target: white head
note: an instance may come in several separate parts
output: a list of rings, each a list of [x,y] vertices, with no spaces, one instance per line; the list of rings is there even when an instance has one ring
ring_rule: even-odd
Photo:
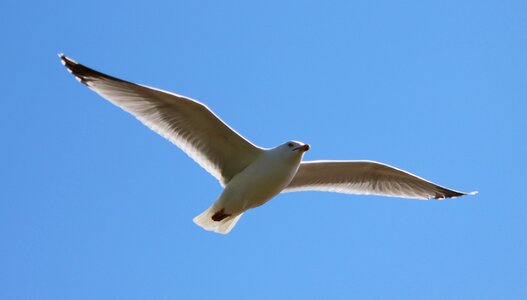
[[[310,149],[310,146],[301,142],[295,141],[289,141],[273,149],[273,151],[275,151],[287,156],[292,157],[302,157],[303,154]]]

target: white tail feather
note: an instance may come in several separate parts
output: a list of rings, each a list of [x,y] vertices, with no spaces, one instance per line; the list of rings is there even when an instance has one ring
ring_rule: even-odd
[[[217,209],[214,205],[193,219],[193,222],[204,229],[208,231],[213,231],[222,234],[226,234],[230,232],[237,222],[243,213],[229,216],[220,221],[215,221],[211,218],[217,210]]]

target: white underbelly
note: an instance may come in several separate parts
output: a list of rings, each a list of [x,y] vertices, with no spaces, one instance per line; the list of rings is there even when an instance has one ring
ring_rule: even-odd
[[[222,205],[228,213],[240,213],[248,209],[256,207],[265,203],[281,192],[291,181],[297,171],[299,162],[289,162],[285,163],[264,161],[257,161],[232,179],[227,185],[219,200]]]

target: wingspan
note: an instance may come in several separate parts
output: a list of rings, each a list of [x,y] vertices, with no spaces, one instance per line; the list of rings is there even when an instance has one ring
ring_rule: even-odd
[[[466,193],[453,190],[440,186],[407,172],[385,164],[371,161],[306,161],[301,163],[298,172],[284,192],[303,191],[324,191],[351,194],[369,194],[407,198],[426,199],[441,199],[461,196],[474,193]]]
[[[199,102],[186,97],[149,87],[140,85],[109,76],[89,68],[61,54],[60,57],[62,62],[71,73],[81,82],[112,103],[133,115],[144,124],[179,147],[205,169],[220,181],[223,186],[234,176],[255,160],[262,150],[244,138],[226,124],[207,107]]]

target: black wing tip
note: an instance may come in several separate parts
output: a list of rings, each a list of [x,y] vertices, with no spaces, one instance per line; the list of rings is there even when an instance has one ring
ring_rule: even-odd
[[[69,69],[74,66],[77,65],[79,65],[79,63],[68,57],[63,53],[59,53],[58,55],[61,60],[62,64],[68,68]]]
[[[470,195],[475,195],[479,192],[477,191],[470,192],[464,193],[466,192],[460,192],[452,190],[448,190],[442,193],[436,193],[436,195],[432,199],[441,200],[449,198],[456,198],[461,196]]]
[[[90,82],[102,79],[130,83],[124,80],[114,77],[110,76],[87,67],[81,64],[60,52],[58,55],[62,63],[72,75],[74,75],[77,80],[85,85],[90,86]]]
[[[62,53],[57,54],[61,60],[61,62],[72,75],[74,75],[77,80],[82,83],[86,85],[88,85],[88,79],[90,74],[92,70],[80,64],[74,60],[68,57]]]

